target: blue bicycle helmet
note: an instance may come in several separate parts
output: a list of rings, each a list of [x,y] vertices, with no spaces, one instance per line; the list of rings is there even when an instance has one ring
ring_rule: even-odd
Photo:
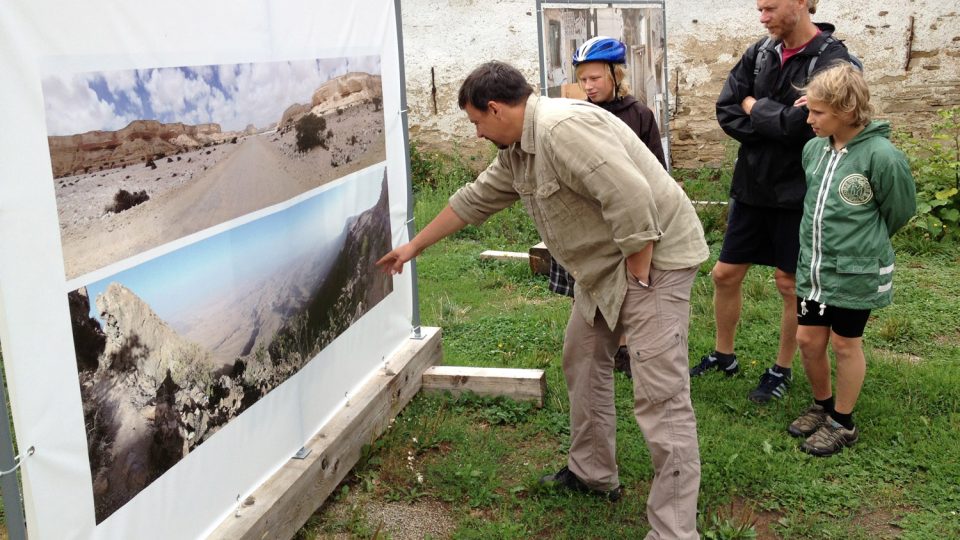
[[[604,36],[597,36],[586,41],[574,52],[572,62],[574,67],[583,62],[599,61],[618,64],[625,63],[625,47],[623,43],[618,40]]]

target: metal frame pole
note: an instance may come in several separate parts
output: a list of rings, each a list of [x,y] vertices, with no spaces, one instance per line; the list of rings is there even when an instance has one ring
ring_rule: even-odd
[[[541,0],[536,0],[536,5],[537,23],[539,60],[540,82],[540,96],[547,96],[547,85],[545,69],[545,50],[543,30],[543,21],[542,4]]]
[[[667,31],[666,2],[662,2],[661,6],[663,34],[663,39],[662,43],[663,49],[663,71],[662,75],[664,83],[664,93],[663,114],[664,130],[666,137],[666,162],[668,172],[672,172],[672,148],[670,134],[670,94],[668,53],[667,40]]]
[[[26,540],[26,528],[22,497],[18,477],[19,461],[15,456],[15,450],[9,418],[9,412],[7,404],[5,377],[0,372],[0,417],[0,468],[3,472],[0,478],[0,492],[2,492],[5,523],[10,540]]]
[[[409,128],[406,92],[405,91],[405,64],[402,27],[401,0],[394,0],[399,63],[400,103],[401,124],[403,132],[404,159],[407,181],[407,218],[406,222],[408,235],[408,239],[412,239],[416,233],[414,221],[414,199],[412,185],[412,172],[410,159]],[[421,329],[418,283],[416,259],[409,260],[412,284],[412,308],[411,319],[413,327],[412,336],[415,340],[424,338]]]

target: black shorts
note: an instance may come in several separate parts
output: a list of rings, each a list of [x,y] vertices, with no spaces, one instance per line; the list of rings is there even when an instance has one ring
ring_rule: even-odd
[[[790,274],[795,274],[799,251],[799,232],[802,215],[802,209],[787,209],[758,207],[731,200],[729,208],[727,226],[720,254],[719,261],[730,264],[757,264],[774,267]]]
[[[797,307],[798,325],[803,326],[823,326],[828,327],[837,335],[848,338],[855,338],[862,337],[871,310],[857,310],[823,305],[818,302],[797,297]]]

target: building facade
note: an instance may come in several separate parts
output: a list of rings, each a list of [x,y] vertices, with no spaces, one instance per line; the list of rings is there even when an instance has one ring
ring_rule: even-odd
[[[537,84],[540,78],[536,1],[529,0],[401,0],[411,139],[424,147],[447,151],[454,149],[469,152],[488,145],[476,139],[474,130],[457,106],[457,90],[465,75],[479,63],[494,59],[509,61]],[[922,134],[940,109],[960,105],[960,6],[938,0],[822,0],[814,20],[836,24],[836,34],[864,63],[878,118],[890,119],[894,127]],[[753,0],[665,0],[669,99],[664,103],[669,117],[672,162],[675,167],[719,166],[731,143],[715,122],[714,103],[727,74],[747,47],[765,34]]]

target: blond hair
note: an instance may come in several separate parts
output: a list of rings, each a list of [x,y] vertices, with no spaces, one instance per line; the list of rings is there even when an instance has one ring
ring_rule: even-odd
[[[615,77],[618,85],[615,89],[614,99],[625,97],[630,94],[629,84],[627,80],[627,72],[625,64],[612,64]],[[580,75],[583,66],[593,62],[585,62],[578,64],[575,68],[575,78],[582,91],[583,87],[580,81]],[[613,82],[609,68],[604,70],[604,72],[607,79]]]
[[[807,0],[807,2],[808,12],[811,14],[815,14],[817,10],[817,7],[819,0]]]
[[[847,61],[840,60],[836,63],[815,75],[811,81],[801,91],[810,99],[822,102],[838,113],[852,113],[854,125],[864,126],[870,122],[872,113],[869,89],[862,72]]]

